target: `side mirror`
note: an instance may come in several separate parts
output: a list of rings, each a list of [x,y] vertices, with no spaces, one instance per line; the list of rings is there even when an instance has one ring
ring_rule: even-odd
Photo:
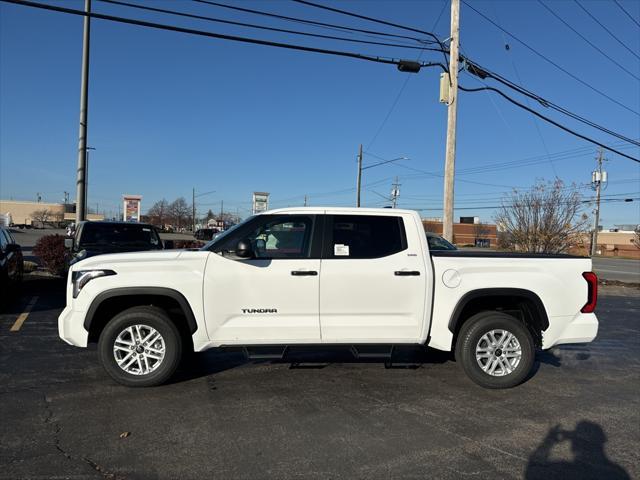
[[[164,249],[174,249],[175,247],[174,240],[164,240],[163,243]]]
[[[21,248],[18,244],[14,243],[10,243],[5,246],[5,252],[7,253],[12,252],[16,252],[21,250]]]
[[[254,256],[250,241],[242,240],[237,243],[235,255],[241,258],[251,258]]]
[[[64,246],[69,249],[73,248],[73,239],[71,238],[66,238],[64,241]]]

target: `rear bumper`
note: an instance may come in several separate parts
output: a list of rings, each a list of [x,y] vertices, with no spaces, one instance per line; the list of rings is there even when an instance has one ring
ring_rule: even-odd
[[[557,317],[550,319],[550,326],[548,330],[544,332],[543,339],[543,349],[547,349],[559,344],[576,343],[587,343],[593,341],[597,335],[599,322],[595,314],[591,313],[586,314],[579,313],[573,317]]]
[[[75,311],[68,305],[61,313],[58,318],[58,329],[60,338],[69,344],[80,347],[86,347],[88,342],[88,334],[83,325],[85,314],[85,312],[79,312]]]

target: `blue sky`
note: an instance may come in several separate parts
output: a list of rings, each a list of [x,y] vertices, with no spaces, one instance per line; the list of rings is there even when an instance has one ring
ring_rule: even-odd
[[[301,205],[306,194],[311,205],[353,205],[355,201],[356,157],[359,142],[372,154],[385,159],[405,156],[411,159],[364,171],[363,205],[383,206],[395,176],[401,177],[400,207],[422,209],[423,217],[441,217],[446,107],[438,102],[439,69],[426,69],[410,77],[390,114],[392,107],[409,74],[398,72],[394,66],[204,38],[94,20],[92,26],[89,123],[89,145],[97,149],[91,153],[89,199],[91,208],[115,212],[122,193],[143,194],[143,210],[160,198],[190,197],[192,189],[217,192],[199,198],[198,211],[221,208],[246,215],[253,191],[271,191],[271,206]],[[80,17],[0,3],[0,197],[33,200],[39,191],[45,201],[60,201],[67,190],[75,198],[82,22]],[[586,184],[595,165],[596,147],[552,127],[489,92],[459,93],[456,216],[476,215],[489,222],[502,194],[512,187],[528,188],[538,179],[552,180],[556,175],[567,183]],[[640,117],[593,92],[539,58],[462,4],[461,35],[463,54],[576,113],[632,138],[640,138]],[[534,1],[473,1],[473,6],[555,62],[633,110],[640,111],[640,83],[600,54]],[[238,35],[394,57],[415,58],[419,51],[303,38],[132,10],[94,0],[94,11]],[[450,7],[443,1],[320,1],[324,3],[448,36]],[[572,1],[546,2],[561,17],[638,77],[640,60],[622,47]],[[640,28],[611,1],[590,1],[583,4],[636,54],[640,55]],[[246,2],[242,6],[339,24],[403,33],[398,30],[285,1]],[[130,2],[279,27],[327,33],[331,32],[186,1]],[[611,153],[605,167],[611,179],[605,194],[640,197],[640,165]],[[603,203],[602,224],[640,223],[640,200],[633,203]],[[640,150],[546,111],[542,112],[638,158]],[[529,165],[478,172],[477,167],[528,159]],[[640,22],[640,1],[620,0],[624,8]],[[459,83],[473,87],[481,86],[478,80],[463,71]],[[53,4],[82,9],[82,0],[49,1]],[[424,52],[423,60],[440,60],[439,53]],[[548,156],[563,152],[566,158],[549,161]],[[365,154],[365,164],[379,161]]]

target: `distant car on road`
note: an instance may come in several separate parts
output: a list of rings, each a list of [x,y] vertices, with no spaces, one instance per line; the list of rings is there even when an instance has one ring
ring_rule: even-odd
[[[148,224],[121,222],[85,221],[77,224],[74,238],[65,239],[65,246],[71,249],[72,255],[70,266],[83,259],[98,255],[112,253],[132,252],[152,250],[160,250],[164,248],[163,244],[155,227]]]
[[[200,229],[195,232],[194,237],[198,240],[209,241],[213,239],[215,235],[219,233],[219,229],[215,228],[206,228],[204,229]]]
[[[20,245],[16,243],[9,230],[4,227],[0,227],[0,304],[4,303],[9,293],[19,287],[22,281],[24,270],[24,264],[22,250]]]

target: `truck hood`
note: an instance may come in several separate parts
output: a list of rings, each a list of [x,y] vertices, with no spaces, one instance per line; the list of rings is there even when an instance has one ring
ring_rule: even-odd
[[[129,266],[136,263],[164,262],[178,259],[184,253],[188,250],[156,250],[154,251],[130,252],[119,253],[101,254],[83,259],[73,264],[71,269],[75,271],[84,269],[101,268],[107,268],[111,266],[124,265]],[[190,251],[191,254],[199,252]],[[204,254],[209,252],[200,252]]]

